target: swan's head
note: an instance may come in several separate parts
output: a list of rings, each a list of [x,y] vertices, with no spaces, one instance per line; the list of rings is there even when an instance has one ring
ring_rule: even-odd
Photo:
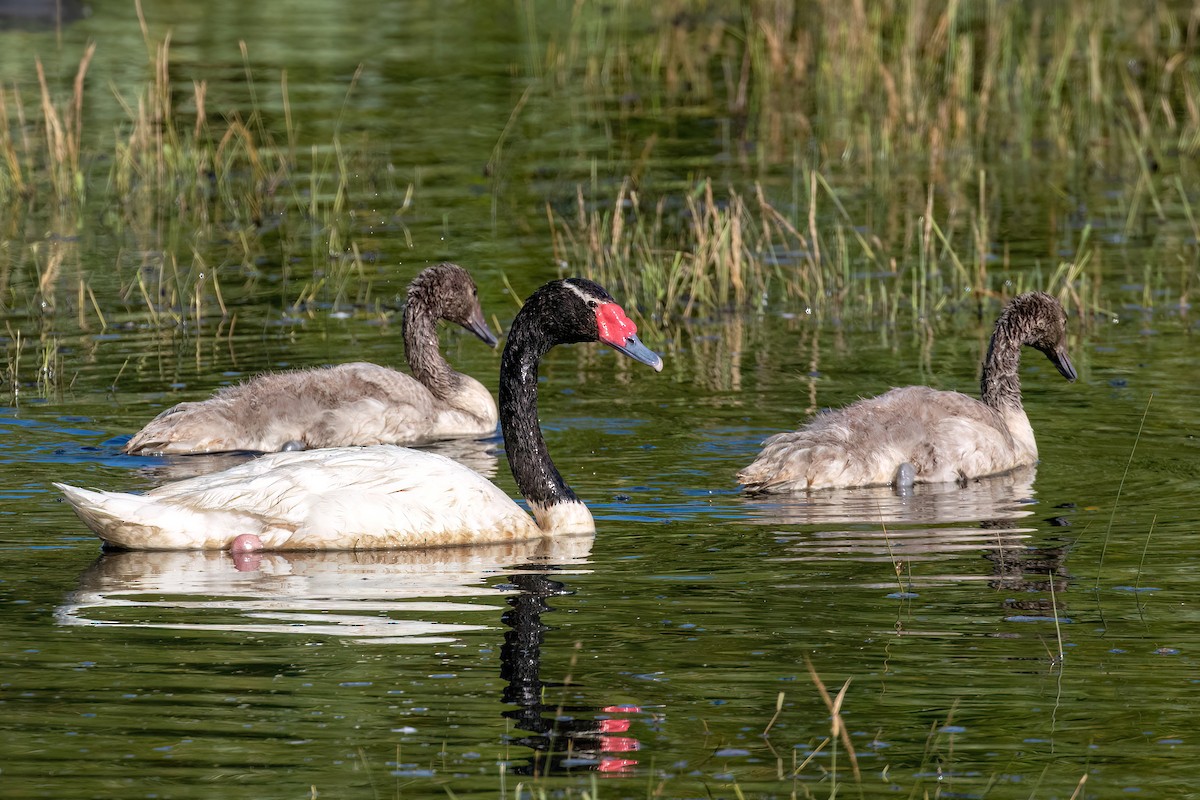
[[[1014,298],[1002,313],[996,327],[1005,326],[1024,344],[1041,351],[1067,380],[1074,381],[1078,376],[1067,352],[1067,320],[1065,311],[1059,301],[1051,295],[1041,292],[1030,292]]]
[[[415,303],[427,308],[439,318],[460,325],[494,348],[499,341],[487,324],[478,297],[477,287],[470,275],[465,269],[453,263],[445,262],[426,268],[413,279],[408,290],[408,302],[411,308]]]
[[[521,313],[536,315],[540,332],[554,344],[599,341],[636,360],[661,372],[663,365],[661,357],[643,345],[636,335],[637,327],[620,306],[602,286],[590,280],[579,278],[568,278],[549,282],[536,291],[526,302]]]

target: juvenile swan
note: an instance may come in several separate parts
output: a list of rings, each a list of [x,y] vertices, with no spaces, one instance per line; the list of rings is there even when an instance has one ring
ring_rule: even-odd
[[[528,299],[512,324],[502,358],[500,378],[500,415],[507,457],[517,485],[533,512],[534,520],[490,481],[449,459],[430,453],[387,445],[270,454],[222,472],[169,484],[142,495],[91,491],[57,484],[82,520],[109,545],[124,549],[175,550],[228,549],[238,553],[259,550],[353,550],[498,543],[558,534],[595,532],[592,516],[562,478],[549,455],[537,417],[538,363],[554,345],[598,340],[660,371],[663,361],[636,338],[636,326],[600,285],[575,277],[545,284]]]
[[[464,268],[444,262],[421,271],[410,284],[403,319],[404,347],[412,376],[371,363],[357,362],[327,367],[261,375],[239,385],[225,388],[205,401],[180,403],[162,412],[129,440],[123,449],[128,454],[153,455],[246,451],[267,452],[387,443],[410,444],[448,438],[491,435],[497,423],[497,407],[487,389],[476,380],[453,370],[440,353],[436,327],[440,318],[459,324],[493,347],[498,341],[484,320],[475,284]]]
[[[1077,376],[1066,349],[1066,315],[1058,300],[1044,293],[1034,292],[1015,297],[1002,312],[996,324],[982,371],[982,401],[960,393],[919,386],[894,389],[880,396],[864,399],[844,408],[821,413],[798,431],[778,434],[767,439],[758,458],[737,475],[746,492],[760,493],[863,486],[960,481],[1001,473],[1036,462],[1038,456],[1033,432],[1022,405],[1018,369],[1022,344],[1040,350],[1066,379],[1073,382]]]

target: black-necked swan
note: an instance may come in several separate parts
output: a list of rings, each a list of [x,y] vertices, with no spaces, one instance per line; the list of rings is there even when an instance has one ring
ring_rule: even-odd
[[[660,371],[663,360],[637,340],[635,325],[602,286],[584,279],[573,278],[549,282],[532,294],[514,319],[500,364],[500,414],[506,453],[517,486],[533,511],[533,519],[489,480],[445,457],[390,445],[270,454],[222,472],[165,485],[142,495],[93,491],[57,484],[81,518],[107,545],[128,549],[227,549],[237,552],[265,550],[375,549],[494,543],[558,534],[595,532],[591,514],[565,482],[550,457],[537,419],[538,361],[555,345],[598,340]]]
[[[124,445],[124,452],[137,455],[193,454],[238,451],[270,452],[378,444],[413,444],[458,437],[486,436],[494,433],[498,416],[495,401],[481,382],[453,370],[440,353],[436,326],[440,319],[458,323],[494,348],[498,340],[486,324],[472,277],[459,265],[444,263],[425,268],[410,284],[403,319],[404,348],[412,375],[367,362],[259,375],[243,384],[227,387],[204,401],[179,403],[158,415]]]
[[[864,399],[846,407],[821,413],[800,429],[768,437],[758,458],[736,475],[747,493],[765,493],[880,485],[964,481],[1036,463],[1038,454],[1033,432],[1022,404],[1018,367],[1023,344],[1041,351],[1067,380],[1074,381],[1077,375],[1067,352],[1066,315],[1060,303],[1047,293],[1035,292],[1018,295],[1008,303],[997,320],[982,371],[982,400],[960,393],[917,386],[894,389],[878,397]]]

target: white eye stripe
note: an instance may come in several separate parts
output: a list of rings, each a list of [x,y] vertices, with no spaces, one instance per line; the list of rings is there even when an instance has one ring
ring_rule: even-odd
[[[570,282],[564,281],[563,285],[569,289],[585,302],[596,299],[592,295]]]

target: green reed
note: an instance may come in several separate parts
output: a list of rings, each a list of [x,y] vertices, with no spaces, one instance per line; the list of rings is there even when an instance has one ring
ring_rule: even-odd
[[[1188,59],[1197,42],[1199,12],[1159,2],[1134,6],[1119,2],[1035,4],[939,2],[845,3],[828,0],[799,4],[777,0],[696,4],[681,0],[654,3],[628,0],[619,17],[576,3],[569,24],[547,32],[543,59],[531,59],[528,69],[555,90],[566,90],[597,108],[623,95],[638,94],[663,104],[715,103],[731,114],[745,116],[776,164],[788,157],[796,140],[816,138],[825,147],[835,138],[880,162],[913,156],[927,159],[931,172],[986,163],[1003,147],[1027,154],[1044,145],[1072,157],[1090,146],[1116,147],[1126,120],[1139,144],[1153,143],[1166,133],[1173,144],[1193,152],[1200,134],[1200,77]],[[639,30],[620,23],[642,19]]]
[[[878,238],[864,234],[824,176],[814,171],[809,174],[811,190],[800,213],[785,214],[768,199],[762,186],[755,184],[749,197],[731,187],[721,193],[706,179],[682,195],[663,195],[650,202],[626,180],[618,186],[612,199],[589,197],[581,185],[571,211],[548,210],[555,259],[570,272],[580,272],[606,285],[621,299],[660,320],[784,304],[798,304],[814,312],[846,308],[894,321],[904,306],[918,317],[958,307],[977,309],[988,298],[1003,298],[1031,288],[1047,288],[1083,317],[1101,310],[1100,277],[1087,228],[1076,245],[1077,259],[1061,262],[1046,280],[1031,280],[1030,274],[990,264],[987,209],[978,210],[965,222],[955,217],[908,220],[912,231],[907,247],[887,249]]]
[[[17,86],[0,87],[0,201],[9,209],[3,223],[12,246],[0,252],[0,312],[51,313],[61,304],[73,306],[82,328],[134,314],[155,325],[172,327],[227,315],[226,290],[240,295],[257,290],[262,262],[279,264],[285,274],[306,251],[318,276],[301,287],[283,283],[296,310],[314,303],[359,306],[370,302],[370,284],[365,279],[348,197],[359,190],[350,176],[376,176],[383,170],[366,146],[346,151],[336,130],[330,141],[299,149],[291,112],[286,71],[268,92],[251,84],[248,49],[243,45],[251,103],[248,112],[211,110],[207,82],[193,79],[189,91],[181,91],[171,69],[171,36],[153,40],[138,7],[147,54],[145,82],[128,93],[111,86],[126,122],[110,133],[83,130],[84,106],[96,100],[84,79],[98,46],[87,46],[68,91],[60,91],[39,60],[32,64],[39,89],[37,102],[30,102]],[[130,243],[103,276],[85,273],[76,242],[85,217],[102,207],[105,225]],[[50,208],[49,239],[21,245],[21,218],[45,213]],[[412,193],[388,180],[371,183],[374,194],[396,194],[400,214],[412,204]],[[269,97],[283,112],[283,130],[275,133],[265,123],[259,104]]]
[[[1144,281],[1142,303],[1188,302],[1200,265],[1200,230],[1188,187],[1195,185],[1191,156],[1200,146],[1200,71],[1193,65],[1200,11],[1180,12],[1163,3],[1034,4],[937,2],[860,3],[712,2],[627,0],[611,13],[580,2],[548,20],[546,7],[523,1],[518,8],[529,41],[526,70],[531,78],[499,137],[486,169],[505,175],[516,121],[530,106],[551,105],[584,120],[609,120],[614,104],[651,118],[683,108],[695,117],[719,119],[734,165],[667,179],[649,159],[657,133],[632,146],[628,164],[584,187],[560,186],[547,197],[546,245],[569,270],[596,277],[646,314],[664,320],[780,305],[823,312],[842,308],[889,321],[981,305],[1028,287],[1049,288],[1085,320],[1120,305],[1101,278],[1126,258],[1087,230],[1061,232],[1034,264],[1009,260],[1008,210],[1027,204],[1030,195],[1051,195],[1042,207],[1056,230],[1096,172],[1119,176],[1117,196],[1103,212],[1131,240],[1168,226],[1148,262],[1127,265],[1128,282]],[[81,271],[77,252],[65,251],[49,282],[23,273],[44,255],[0,253],[0,307],[53,307],[70,297],[80,318],[102,326],[123,314],[148,314],[156,325],[172,326],[228,312],[230,296],[257,290],[264,262],[283,272],[284,303],[299,312],[320,303],[360,308],[373,302],[350,211],[358,186],[352,176],[382,174],[369,141],[343,142],[339,127],[328,141],[300,143],[285,71],[274,86],[255,84],[248,45],[241,43],[250,104],[233,110],[214,108],[204,79],[181,85],[171,69],[171,36],[154,39],[138,6],[147,55],[144,84],[115,92],[126,119],[114,132],[85,131],[83,108],[95,100],[85,80],[97,46],[90,45],[61,87],[36,61],[37,98],[24,97],[17,86],[0,87],[0,198],[11,210],[55,208],[52,229],[65,240],[77,232],[86,202],[104,205],[107,225],[131,243],[114,266],[119,290]],[[503,181],[493,180],[492,219],[505,201]],[[412,189],[391,186],[401,212],[412,204]],[[308,259],[302,279],[290,280],[291,264]],[[282,111],[282,120],[269,125],[266,104]],[[1070,256],[1056,255],[1062,240],[1070,240]]]
[[[1105,248],[1082,232],[1073,256],[1036,266],[1051,282],[1031,284],[1029,264],[1009,262],[1004,211],[1059,190],[1044,203],[1051,230],[1074,210],[1067,194],[1087,185],[1096,169],[1118,176],[1119,196],[1102,216],[1120,215],[1125,239],[1145,238],[1147,228],[1186,222],[1193,241],[1172,240],[1157,261],[1185,265],[1154,275],[1156,300],[1186,305],[1197,271],[1196,224],[1186,183],[1200,138],[1200,73],[1190,55],[1200,43],[1200,12],[1166,5],[960,3],[793,3],[759,0],[744,4],[629,1],[619,20],[577,3],[565,27],[532,20],[529,28],[547,27],[542,59],[527,66],[548,94],[586,119],[608,119],[613,104],[633,102],[632,113],[653,114],[674,107],[728,119],[749,172],[774,173],[790,162],[793,175],[791,198],[778,196],[778,181],[749,182],[734,174],[727,185],[710,186],[702,173],[690,189],[655,192],[652,177],[636,169],[604,198],[594,186],[580,210],[552,212],[556,252],[575,268],[617,283],[648,312],[666,318],[792,300],[818,309],[833,304],[892,318],[904,308],[917,317],[1010,294],[1014,285],[1051,289],[1085,318],[1109,309],[1116,301],[1101,294]]]

